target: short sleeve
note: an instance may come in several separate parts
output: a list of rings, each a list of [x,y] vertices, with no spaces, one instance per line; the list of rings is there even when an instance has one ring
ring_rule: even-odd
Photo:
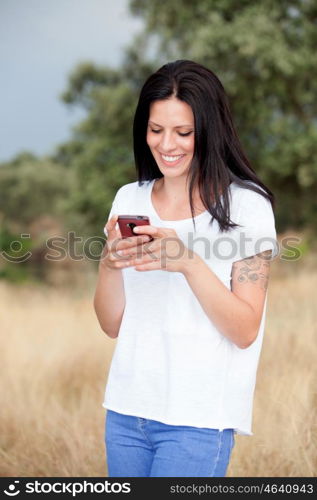
[[[114,198],[112,204],[108,217],[108,221],[114,214],[118,215],[127,214],[131,213],[131,205],[133,214],[135,210],[135,202],[137,194],[138,181],[126,184],[120,187],[116,193]],[[108,237],[107,231],[104,228],[104,234]],[[116,226],[118,230],[118,223]]]
[[[112,216],[112,215],[117,214],[119,214],[119,204],[118,200],[119,196],[118,195],[119,191],[118,191],[112,203],[111,209],[110,210],[107,221],[108,222]],[[104,233],[106,237],[108,237],[108,233],[105,227],[104,228]]]
[[[238,228],[239,236],[239,250],[240,258],[238,260],[253,256],[266,250],[272,250],[272,254],[270,260],[274,259],[278,255],[279,251],[275,226],[275,220],[273,210],[270,201],[260,194],[249,189],[244,189],[240,201],[238,221],[236,221],[241,227]]]

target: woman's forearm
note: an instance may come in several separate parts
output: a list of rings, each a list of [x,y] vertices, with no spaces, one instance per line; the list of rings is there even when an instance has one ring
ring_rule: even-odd
[[[117,338],[120,327],[125,306],[125,296],[122,272],[120,269],[111,270],[100,264],[96,289],[94,299],[94,307],[98,320],[103,331],[111,338]]]
[[[220,332],[226,337],[240,348],[247,348],[253,341],[257,332],[257,324],[255,314],[251,306],[246,302],[241,299],[228,289],[208,266],[196,253],[187,263],[183,272],[193,292],[197,298],[206,314]]]

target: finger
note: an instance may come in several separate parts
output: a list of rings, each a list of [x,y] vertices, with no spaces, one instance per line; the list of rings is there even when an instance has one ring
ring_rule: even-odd
[[[131,260],[117,260],[113,262],[113,268],[119,269],[121,268],[132,267],[133,264]]]
[[[114,254],[116,254],[120,251],[127,250],[131,248],[135,248],[140,249],[144,244],[149,242],[150,241],[150,237],[146,235],[142,236],[127,238],[123,239],[118,237],[108,240],[107,242],[109,250]]]
[[[130,259],[137,265],[141,265],[149,263],[155,261],[159,261],[163,258],[162,257],[159,251],[156,253],[146,253],[139,255],[140,254],[131,255]],[[127,254],[125,258],[128,258]]]
[[[107,237],[115,236],[116,231],[117,233],[116,227],[118,216],[117,214],[113,214],[111,218],[109,219],[104,228],[104,232]]]
[[[160,252],[160,245],[156,244],[156,245],[151,244],[150,246],[146,245],[133,246],[124,248],[118,250],[117,253],[122,256],[126,256],[128,255],[140,257],[140,258],[147,255],[148,256],[152,259],[158,258],[157,257]]]
[[[157,270],[161,270],[162,268],[162,266],[160,260],[152,260],[151,262],[139,264],[134,262],[133,264],[136,271],[144,271]]]
[[[165,231],[160,229],[162,228],[158,228],[154,226],[148,225],[144,225],[140,226],[137,226],[133,228],[133,232],[134,232],[137,234],[147,234],[151,236],[156,237],[163,236],[164,233],[162,232]]]
[[[121,240],[118,244],[118,249],[128,249],[133,247],[142,245],[147,242],[151,241],[151,237],[147,235],[138,235],[140,236],[135,236],[126,238]]]

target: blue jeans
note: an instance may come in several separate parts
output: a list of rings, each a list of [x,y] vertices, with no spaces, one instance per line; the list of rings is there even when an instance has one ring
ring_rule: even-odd
[[[121,414],[108,409],[106,416],[106,430],[105,434],[106,450],[109,477],[224,477],[226,472],[234,442],[234,429],[226,429],[222,430],[187,426],[169,425],[157,421],[139,417]]]

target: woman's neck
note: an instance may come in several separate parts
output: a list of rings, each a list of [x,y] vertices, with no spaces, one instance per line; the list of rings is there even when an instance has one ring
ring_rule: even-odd
[[[164,200],[171,206],[179,207],[183,204],[189,204],[189,185],[186,181],[186,178],[167,178],[163,177],[156,181],[154,186],[154,190],[159,197]],[[200,198],[199,191],[197,187],[193,192],[193,200],[195,205],[199,201],[201,204]]]

